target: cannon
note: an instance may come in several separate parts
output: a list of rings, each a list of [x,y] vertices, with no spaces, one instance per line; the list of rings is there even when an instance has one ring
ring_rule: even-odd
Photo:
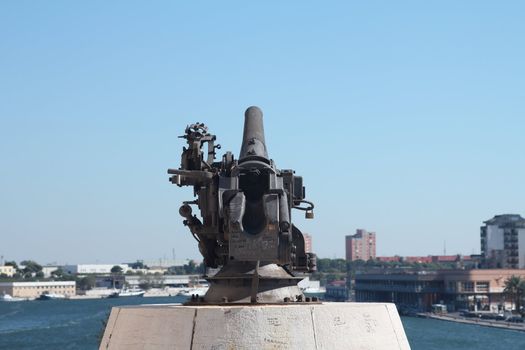
[[[305,251],[304,235],[292,222],[292,209],[303,210],[306,218],[313,218],[314,203],[306,200],[302,177],[290,169],[278,169],[273,160],[269,158],[265,139],[262,110],[252,105],[245,112],[244,129],[240,153],[237,160],[231,152],[225,152],[220,161],[216,161],[217,150],[221,148],[216,142],[216,136],[211,134],[202,122],[188,125],[183,136],[187,143],[182,152],[180,169],[168,169],[170,182],[179,186],[193,186],[195,200],[184,201],[179,211],[191,233],[198,242],[198,246],[206,267],[218,270],[214,275],[206,276],[211,286],[203,298],[193,298],[192,302],[213,304],[234,303],[275,303],[303,301],[304,297],[297,285],[304,275],[316,270],[316,255]],[[193,211],[195,205],[200,212],[199,218]]]
[[[305,199],[305,190],[302,179],[291,170],[278,169],[268,155],[264,134],[261,109],[251,106],[245,113],[244,132],[239,158],[235,159],[231,152],[226,152],[219,161],[215,161],[216,151],[221,148],[203,123],[189,124],[183,137],[188,144],[183,149],[180,169],[168,169],[171,182],[179,186],[193,186],[195,200],[183,202],[179,210],[185,224],[197,241],[205,263],[210,287],[204,296],[194,296],[184,305],[148,305],[113,308],[99,349],[144,349],[154,347],[160,349],[335,349],[363,348],[379,350],[388,349],[410,350],[410,348],[394,303],[327,303],[303,295],[297,283],[316,268],[315,254],[305,251],[304,236],[292,221],[292,209],[304,210],[307,218],[313,218],[314,205]]]

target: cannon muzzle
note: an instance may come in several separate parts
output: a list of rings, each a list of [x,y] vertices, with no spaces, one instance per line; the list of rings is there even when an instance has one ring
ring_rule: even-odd
[[[264,163],[269,163],[268,155],[265,141],[263,121],[263,114],[260,108],[252,106],[245,111],[245,117],[243,137],[239,159],[239,163],[250,160],[258,160],[266,162]]]

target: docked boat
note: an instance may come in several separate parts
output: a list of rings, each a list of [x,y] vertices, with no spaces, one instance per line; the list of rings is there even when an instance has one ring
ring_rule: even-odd
[[[61,294],[44,292],[36,299],[39,300],[58,300],[65,299],[66,297],[65,295]]]
[[[316,297],[323,300],[326,292],[326,288],[324,287],[310,287],[303,290],[303,295],[304,293],[305,297]]]
[[[145,291],[140,289],[122,289],[114,292],[109,295],[108,298],[127,297],[142,297],[145,293]]]
[[[204,296],[208,290],[210,288],[207,286],[203,287],[198,287],[187,289],[181,290],[178,294],[178,295],[186,297],[191,297],[194,295],[200,296]]]
[[[12,302],[23,301],[27,300],[26,298],[12,297],[11,295],[7,294],[2,294],[4,295],[0,296],[0,301],[8,302]]]

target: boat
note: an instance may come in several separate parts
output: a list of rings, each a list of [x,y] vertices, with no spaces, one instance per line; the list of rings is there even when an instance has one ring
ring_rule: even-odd
[[[44,292],[36,299],[39,300],[58,300],[65,299],[66,297],[65,295],[61,294],[54,293]]]
[[[325,295],[326,291],[326,288],[324,287],[310,287],[303,290],[302,291],[306,298],[307,297],[316,297],[320,299],[323,299]]]
[[[127,297],[142,297],[145,293],[145,291],[140,289],[120,289],[122,290],[117,290],[109,295],[108,298]]]
[[[203,287],[198,287],[187,289],[182,290],[177,294],[180,296],[188,297],[192,297],[194,295],[200,296],[204,296],[208,290],[210,288],[207,286]]]
[[[27,300],[26,298],[14,297],[8,294],[4,294],[0,297],[0,301],[8,302],[12,302],[23,301]]]
[[[326,292],[326,288],[321,286],[319,281],[315,280],[311,280],[307,277],[306,279],[300,282],[299,286],[305,297],[313,298],[324,299],[325,294]]]

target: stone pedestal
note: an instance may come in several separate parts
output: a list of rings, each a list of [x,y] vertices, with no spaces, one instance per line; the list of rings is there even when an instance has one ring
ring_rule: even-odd
[[[286,305],[238,305],[216,306],[183,306],[179,304],[114,307],[110,315],[100,348],[112,350],[121,349],[131,350],[138,349],[224,350],[290,349],[305,350],[371,349],[378,350],[410,349],[400,318],[394,305],[385,303],[325,303],[317,304],[297,303]]]

